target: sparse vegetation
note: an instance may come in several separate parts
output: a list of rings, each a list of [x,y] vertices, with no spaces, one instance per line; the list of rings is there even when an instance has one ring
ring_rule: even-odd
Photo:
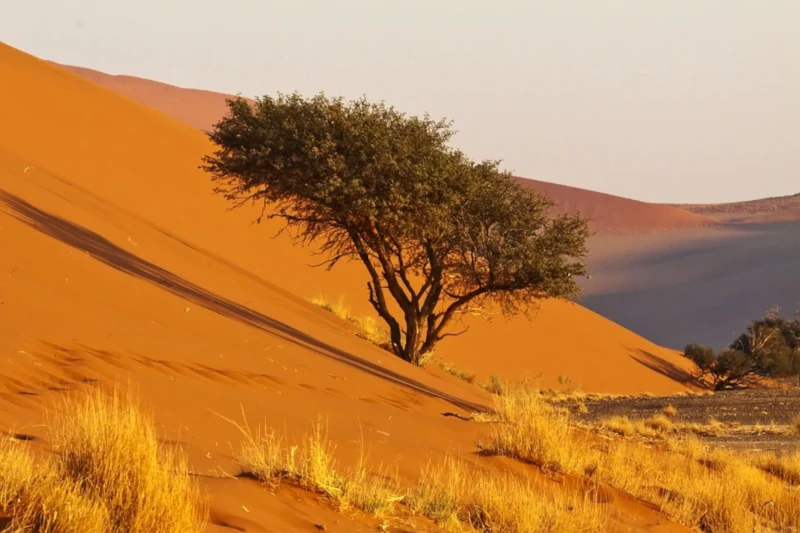
[[[454,133],[449,122],[409,116],[383,104],[328,98],[321,94],[311,98],[281,94],[276,97],[264,96],[252,104],[241,98],[228,100],[228,115],[220,120],[208,135],[218,148],[214,154],[204,158],[204,168],[218,185],[215,190],[238,206],[252,202],[262,206],[261,217],[281,219],[297,242],[318,244],[330,269],[341,260],[359,260],[369,273],[368,299],[388,328],[392,352],[412,364],[423,364],[437,343],[452,333],[448,328],[454,319],[473,309],[491,305],[508,315],[526,312],[545,298],[572,298],[580,292],[578,278],[586,274],[588,221],[577,214],[552,216],[552,201],[518,182],[495,161],[475,162],[448,144]]]
[[[486,452],[506,455],[536,464],[550,472],[563,472],[586,476],[600,483],[606,483],[656,505],[667,516],[691,527],[714,533],[750,533],[754,531],[793,531],[800,526],[800,493],[789,488],[784,480],[791,470],[791,463],[782,464],[779,477],[767,473],[756,457],[743,457],[724,450],[709,448],[693,438],[663,439],[662,444],[655,446],[628,439],[601,440],[591,432],[572,423],[564,410],[545,403],[540,394],[520,387],[508,387],[503,397],[495,398],[497,422],[489,441],[480,445]],[[620,419],[613,423],[623,435],[637,434],[638,428],[628,420]],[[661,414],[662,419],[641,426],[655,433],[669,430],[664,421],[672,422]]]
[[[557,492],[548,495],[543,487],[532,487],[529,483],[506,474],[490,473],[471,470],[464,464],[449,457],[444,463],[424,469],[418,488],[409,498],[409,505],[413,512],[427,516],[447,531],[459,532],[468,526],[479,532],[536,533],[596,533],[604,530],[603,516],[598,505],[582,495]]]
[[[341,509],[352,507],[375,516],[387,515],[395,502],[401,501],[405,496],[394,486],[390,485],[380,476],[373,476],[367,471],[363,458],[352,470],[340,472],[333,457],[334,447],[327,439],[321,421],[317,421],[301,446],[291,446],[271,428],[258,428],[254,433],[247,423],[243,425],[236,424],[242,433],[244,441],[236,457],[241,467],[241,474],[253,477],[263,482],[277,484],[283,481],[293,483],[306,489],[323,494],[329,498]]]
[[[139,409],[132,399],[117,392],[107,397],[96,390],[65,403],[63,411],[50,421],[54,454],[52,458],[35,462],[29,450],[21,443],[6,438],[0,439],[0,503],[3,513],[11,519],[5,530],[16,532],[65,533],[154,533],[201,532],[205,524],[205,512],[198,490],[188,476],[185,462],[175,451],[159,444],[151,418]]]
[[[355,508],[375,516],[388,517],[395,513],[395,506],[402,503],[414,513],[428,517],[448,531],[462,531],[468,526],[479,532],[538,533],[602,532],[602,515],[597,504],[577,494],[569,495],[559,491],[547,496],[524,481],[510,476],[482,472],[449,457],[442,463],[423,469],[418,487],[402,490],[396,485],[387,485],[386,476],[371,476],[361,459],[354,469],[341,474],[333,457],[334,448],[326,438],[322,425],[318,420],[301,446],[289,445],[271,429],[259,428],[254,434],[247,425],[237,425],[245,438],[237,457],[242,473],[266,483],[288,482],[325,495],[341,509]]]
[[[356,335],[386,350],[391,351],[390,343],[388,333],[373,317],[365,316],[356,316],[352,315],[350,309],[345,303],[343,296],[336,302],[330,301],[321,294],[310,299],[313,304],[356,326],[357,330]]]
[[[447,373],[456,377],[471,384],[475,381],[476,377],[474,373],[463,370],[456,367],[453,364],[445,362],[440,362],[439,365],[441,369]]]

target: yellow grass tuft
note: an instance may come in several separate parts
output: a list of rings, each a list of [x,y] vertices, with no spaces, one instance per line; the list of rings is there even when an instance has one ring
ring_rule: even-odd
[[[453,532],[465,531],[464,526],[480,532],[539,533],[573,532],[578,533],[592,533],[604,531],[603,516],[597,504],[579,496],[556,492],[550,494],[542,487],[533,488],[529,483],[504,474],[470,471],[464,463],[449,457],[442,463],[424,470],[418,488],[409,498],[409,506],[413,512],[427,516],[446,531]]]
[[[665,406],[662,410],[662,414],[667,417],[670,418],[674,418],[677,414],[677,410],[672,404]]]
[[[572,466],[571,450],[562,445],[570,437],[569,415],[567,410],[552,405],[542,400],[538,391],[530,388],[507,389],[514,392],[495,397],[495,411],[499,421],[492,429],[490,442],[478,444],[485,452],[513,457],[536,464],[545,469],[559,471]]]
[[[348,320],[351,315],[350,312],[350,308],[344,303],[344,297],[340,297],[338,301],[334,302],[328,300],[325,296],[320,294],[310,299],[310,302],[344,320]]]
[[[283,480],[324,495],[331,499],[340,509],[355,508],[377,517],[388,515],[395,503],[403,500],[404,494],[397,494],[397,487],[384,481],[387,476],[371,474],[366,467],[363,455],[355,467],[344,472],[339,471],[334,458],[335,448],[327,438],[321,421],[317,421],[303,441],[302,446],[290,446],[270,428],[258,428],[254,434],[246,422],[243,426],[231,421],[243,434],[244,440],[236,457],[241,469],[240,474],[253,477],[265,483],[278,483]]]
[[[151,418],[140,411],[132,399],[115,391],[109,398],[96,390],[65,402],[63,411],[49,423],[55,456],[35,465],[27,449],[7,439],[0,441],[0,497],[4,513],[11,517],[10,531],[108,533],[150,533],[201,532],[205,525],[205,512],[198,490],[188,476],[185,461],[174,451],[159,444]]]
[[[456,367],[451,363],[445,362],[440,362],[439,365],[441,369],[447,373],[456,377],[471,384],[474,383],[476,377],[474,373],[462,370]]]
[[[352,315],[349,308],[344,302],[343,296],[337,302],[332,302],[322,295],[318,295],[308,300],[313,304],[356,326],[357,330],[356,335],[378,346],[388,350],[391,350],[391,343],[388,331],[383,327],[379,321],[370,316],[361,317]]]

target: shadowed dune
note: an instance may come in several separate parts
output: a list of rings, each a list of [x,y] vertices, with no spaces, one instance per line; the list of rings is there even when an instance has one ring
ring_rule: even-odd
[[[800,222],[737,226],[715,231],[701,230],[643,238],[596,236],[592,242],[591,279],[584,282],[587,293],[582,300],[584,305],[662,345],[682,349],[689,342],[698,342],[718,347],[726,345],[745,329],[748,323],[776,305],[789,317],[800,304]]]

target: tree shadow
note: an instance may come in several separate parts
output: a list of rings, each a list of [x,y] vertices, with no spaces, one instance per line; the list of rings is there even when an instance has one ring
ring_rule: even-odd
[[[691,373],[680,367],[662,358],[642,349],[636,349],[634,353],[630,355],[632,359],[646,367],[677,382],[684,384],[691,384],[698,385],[694,377]]]
[[[446,401],[462,409],[470,411],[485,411],[487,407],[472,403],[434,389],[413,379],[365,360],[319,340],[276,319],[209,291],[130,252],[121,248],[93,231],[36,207],[23,199],[0,189],[0,202],[8,207],[15,218],[32,228],[75,249],[88,253],[91,257],[117,270],[155,285],[164,290],[220,315],[274,335],[325,357],[333,359],[391,383],[428,396]]]

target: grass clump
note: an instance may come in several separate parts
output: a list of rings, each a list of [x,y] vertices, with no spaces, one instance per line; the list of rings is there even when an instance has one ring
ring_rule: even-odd
[[[332,302],[322,295],[318,295],[310,299],[311,303],[356,326],[357,330],[356,335],[378,346],[391,351],[391,342],[387,330],[374,318],[370,316],[356,316],[352,315],[350,309],[344,302],[342,296],[337,302]]]
[[[568,423],[569,415],[567,410],[552,405],[542,400],[538,391],[531,388],[506,389],[508,393],[495,397],[495,411],[498,423],[493,426],[489,442],[478,444],[484,452],[499,455],[505,455],[536,464],[544,469],[560,471],[571,467],[571,450],[564,445],[570,442],[571,430]]]
[[[453,364],[445,362],[440,362],[439,365],[441,369],[445,372],[466,382],[472,384],[476,378],[475,374],[471,372],[465,371],[454,366]]]
[[[382,480],[382,476],[374,476],[367,470],[363,457],[354,468],[344,472],[339,471],[334,456],[335,447],[327,440],[321,421],[317,421],[300,446],[290,446],[271,428],[258,428],[254,434],[245,421],[244,427],[234,422],[245,438],[236,456],[240,468],[240,474],[252,477],[266,483],[278,483],[285,481],[324,495],[333,501],[340,509],[355,508],[377,517],[388,515],[396,502],[403,500],[404,494],[396,494],[396,488]]]
[[[791,486],[800,486],[800,451],[795,453],[781,456],[774,454],[766,454],[757,458],[756,465],[764,471],[775,476]]]
[[[487,382],[480,383],[480,387],[491,394],[501,396],[505,393],[508,383],[504,380],[497,374],[491,374]]]
[[[66,533],[71,532],[96,533],[192,533],[202,531],[205,525],[205,512],[198,490],[187,474],[185,461],[174,451],[159,444],[151,417],[142,412],[131,398],[116,391],[108,397],[97,390],[65,402],[64,410],[50,421],[54,456],[35,465],[28,450],[8,439],[0,440],[0,496],[3,513],[10,518],[9,531]]]
[[[574,495],[557,492],[546,496],[542,487],[533,488],[528,482],[507,475],[469,470],[465,464],[448,457],[442,464],[424,469],[418,488],[409,498],[409,506],[413,512],[428,517],[446,531],[458,532],[464,531],[466,527],[478,532],[531,533],[591,533],[603,531],[603,517],[597,504]]]
[[[674,418],[677,414],[677,408],[670,404],[666,406],[661,411],[664,416],[668,418]]]

